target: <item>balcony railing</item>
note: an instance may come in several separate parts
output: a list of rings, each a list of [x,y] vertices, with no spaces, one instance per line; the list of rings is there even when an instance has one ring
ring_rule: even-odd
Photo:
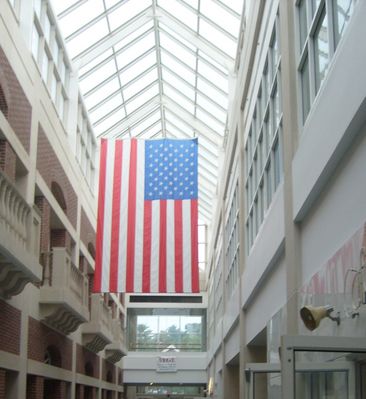
[[[123,328],[121,324],[121,320],[117,318],[112,320],[112,332],[113,340],[111,344],[107,345],[105,349],[106,353],[106,357],[108,361],[114,363],[118,362],[121,358],[127,354],[126,339],[126,332]]]
[[[90,321],[82,326],[82,342],[85,347],[91,351],[96,353],[105,348],[105,346],[113,341],[112,326],[112,316],[110,307],[104,302],[103,297],[99,294],[91,294],[91,306]]]
[[[8,299],[22,291],[27,283],[32,282],[39,282],[41,278],[42,269],[39,263],[40,218],[35,208],[29,205],[5,175],[0,170],[0,297]]]
[[[77,329],[81,323],[85,322],[89,319],[88,302],[88,279],[71,261],[70,255],[66,248],[54,247],[50,253],[43,253],[41,257],[44,270],[42,284],[40,291],[41,295],[40,301],[42,321],[66,335]]]

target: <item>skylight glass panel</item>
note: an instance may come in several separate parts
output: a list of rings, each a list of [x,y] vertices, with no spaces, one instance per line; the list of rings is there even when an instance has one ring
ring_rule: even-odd
[[[103,85],[98,89],[87,96],[84,96],[84,100],[87,107],[90,109],[103,100],[119,89],[119,85],[118,78],[116,77],[104,85]]]
[[[169,25],[164,24],[164,19],[159,22],[159,30],[167,33],[174,38],[193,51],[196,51],[197,47],[193,44],[186,40],[182,37],[176,32],[168,26]]]
[[[200,6],[200,12],[219,25],[229,33],[237,38],[239,32],[240,16],[237,18],[223,7],[217,3],[211,0],[204,0],[206,1],[201,1]]]
[[[160,110],[158,110],[153,114],[148,117],[149,118],[143,119],[140,123],[140,121],[133,125],[134,132],[135,130],[137,134],[143,133],[142,132],[159,121],[161,117]],[[161,129],[161,126],[158,128]]]
[[[104,81],[110,77],[117,72],[115,62],[113,59],[107,63],[93,72],[84,79],[80,81],[80,86],[83,92],[85,93],[91,89],[91,88],[96,86]]]
[[[79,79],[81,80],[84,74],[88,73],[90,71],[95,67],[100,64],[103,64],[108,58],[112,56],[113,52],[114,51],[110,48],[97,57],[96,57],[90,62],[85,65],[79,69]]]
[[[73,58],[81,53],[90,47],[101,39],[109,34],[109,31],[106,19],[102,19],[94,24],[71,40],[67,44],[70,56]]]
[[[235,58],[236,52],[236,42],[235,42],[223,33],[216,29],[212,25],[201,19],[200,24],[199,34],[209,41],[214,45],[219,46],[220,50],[221,50],[228,55],[233,58]]]
[[[120,77],[122,85],[124,85],[145,71],[150,67],[156,64],[156,54],[157,53],[153,52],[138,60],[138,61],[129,67],[125,69],[120,73]]]
[[[52,7],[55,12],[56,16],[57,15],[59,14],[73,5],[79,2],[79,0],[69,0],[57,1],[53,0],[55,1],[52,1]]]
[[[174,58],[169,54],[163,51],[162,51],[161,55],[161,59],[162,63],[163,64],[167,65],[170,69],[174,71],[183,78],[189,83],[194,86],[195,82],[195,74],[190,70],[188,66],[187,67],[185,66]]]
[[[110,116],[102,122],[95,125],[94,126],[94,130],[98,136],[111,128],[123,119],[125,115],[125,113],[124,109],[119,109],[119,110],[115,112]]]
[[[197,15],[193,12],[187,7],[181,4],[175,0],[158,0],[157,5],[165,10],[170,13],[173,17],[179,16],[179,21],[183,22],[186,26],[195,31],[197,28]]]
[[[155,45],[154,33],[152,32],[140,40],[135,43],[134,45],[123,50],[116,58],[119,70],[125,66],[140,56],[145,52],[150,49]]]
[[[162,32],[160,34],[160,45],[175,55],[183,61],[194,70],[196,63],[196,56],[182,46],[178,44],[177,43]]]
[[[189,5],[197,10],[198,6],[198,0],[183,0],[183,2]]]
[[[167,84],[163,84],[163,90],[164,94],[177,103],[178,106],[182,107],[187,111],[193,115],[194,113],[194,104],[193,104],[189,101],[182,95],[174,89]]]
[[[225,125],[220,123],[215,119],[209,115],[205,111],[198,109],[197,110],[197,118],[199,119],[213,130],[220,135],[224,135],[224,131]]]
[[[93,112],[89,112],[90,118],[93,124],[98,122],[103,116],[107,115],[113,111],[115,109],[121,106],[122,104],[122,99],[120,95],[116,96],[114,96],[96,108]],[[121,112],[121,117],[122,119],[125,115],[124,110],[122,109],[121,108],[122,114]]]
[[[162,130],[161,123],[159,123],[155,125],[150,127],[146,130],[142,132],[143,137],[146,139],[150,139],[160,137],[162,137]]]
[[[223,123],[225,123],[226,119],[226,111],[216,105],[206,97],[200,94],[197,94],[197,104],[201,107],[206,110],[211,114],[213,115]]]
[[[197,88],[202,92],[212,99],[221,106],[226,109],[227,109],[228,103],[228,97],[204,80],[200,78],[198,78],[197,84]]]
[[[176,127],[181,131],[186,133],[188,137],[193,137],[193,127],[184,121],[184,119],[179,118],[167,108],[166,107],[166,112],[165,110],[167,124],[171,123],[172,128],[170,130],[174,133],[176,129],[174,128]]]
[[[167,120],[165,120],[166,129],[166,133],[168,137],[175,138],[189,138],[193,137],[193,129],[191,134],[188,134],[190,133],[180,131],[179,129]]]
[[[147,8],[151,6],[151,0],[140,0],[136,1],[126,1],[122,2],[122,5],[108,15],[108,18],[110,25],[112,31],[121,26]]]
[[[151,71],[144,76],[142,76],[138,79],[132,84],[127,87],[123,87],[123,92],[125,100],[127,100],[138,93],[139,92],[154,81],[158,79],[157,69]]]
[[[104,10],[103,0],[89,0],[78,7],[63,18],[62,19],[62,31],[65,37],[66,38],[74,32],[80,28],[84,26],[95,18],[99,15],[104,13],[105,9]],[[63,3],[63,1],[55,0],[54,3]]]
[[[223,66],[220,64],[214,59],[203,52],[204,51],[199,50],[198,54],[200,59],[207,61],[213,68],[218,70],[222,72],[226,75],[228,76],[228,69]]]
[[[134,40],[138,40],[139,37],[142,36],[151,29],[153,28],[153,21],[151,20],[146,22],[143,26],[135,30],[115,45],[114,48],[117,51],[123,48],[123,47],[131,45]]]
[[[158,94],[159,94],[159,88],[157,82],[156,84],[136,97],[136,98],[127,103],[126,104],[126,109],[129,114],[141,106],[146,102]]]
[[[195,95],[195,91],[193,87],[192,87],[179,76],[172,72],[167,69],[163,66],[162,71],[162,75],[163,81],[167,81],[167,82],[193,101],[194,101]]]
[[[213,144],[213,142],[212,141],[207,139],[204,135],[205,133],[203,133],[199,135],[199,145],[205,148],[213,154],[214,154],[215,158],[218,159],[218,149],[217,145]],[[209,136],[213,134],[206,132],[207,133],[205,134]]]
[[[243,4],[243,0],[234,0],[236,1],[230,0],[220,0],[222,3],[226,5],[238,14],[240,15],[242,12]],[[246,2],[249,3],[250,5],[250,2]]]
[[[220,89],[226,92],[228,92],[228,80],[212,68],[210,67],[205,63],[200,60],[198,62],[198,73],[203,76],[208,80],[212,82]]]

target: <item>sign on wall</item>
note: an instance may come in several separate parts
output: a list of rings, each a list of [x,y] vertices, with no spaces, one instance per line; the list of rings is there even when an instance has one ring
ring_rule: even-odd
[[[172,356],[158,356],[157,361],[157,366],[156,371],[159,372],[177,372],[176,357]]]

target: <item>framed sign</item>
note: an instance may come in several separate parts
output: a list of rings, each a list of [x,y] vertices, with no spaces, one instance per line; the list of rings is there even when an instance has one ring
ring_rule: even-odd
[[[172,356],[158,356],[157,361],[157,366],[156,371],[159,372],[177,372],[176,357]]]

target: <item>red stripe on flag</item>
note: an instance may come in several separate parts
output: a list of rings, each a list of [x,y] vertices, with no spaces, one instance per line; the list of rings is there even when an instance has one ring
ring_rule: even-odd
[[[144,231],[143,240],[144,238],[143,245],[143,271],[142,292],[146,293],[150,293],[150,279],[151,251],[151,238],[152,216],[152,201],[144,201]]]
[[[99,188],[98,199],[97,231],[96,234],[96,251],[95,268],[95,272],[93,290],[95,292],[101,292],[102,267],[103,249],[103,241],[104,219],[105,197],[106,175],[107,146],[108,144],[107,140],[103,139],[101,141],[100,164]]]
[[[136,181],[137,159],[137,139],[131,139],[130,159],[129,182],[128,198],[127,235],[127,244],[126,267],[126,292],[134,292],[134,273],[135,251],[135,233],[136,211]]]
[[[114,168],[113,187],[112,210],[111,233],[111,248],[110,271],[110,285],[109,292],[118,292],[118,267],[119,245],[120,210],[122,175],[122,140],[115,140],[115,153]]]
[[[174,203],[174,228],[175,240],[174,238],[175,244],[175,292],[179,293],[183,292],[183,254],[182,239],[183,235],[182,214],[182,201],[177,199]]]
[[[192,292],[196,293],[199,292],[199,279],[198,256],[198,200],[191,200],[191,266],[192,288]]]
[[[166,291],[167,276],[166,273],[166,261],[167,257],[166,252],[167,245],[166,241],[167,229],[166,222],[167,224],[167,204],[166,200],[160,200],[160,226],[159,249],[159,293],[165,293]]]

